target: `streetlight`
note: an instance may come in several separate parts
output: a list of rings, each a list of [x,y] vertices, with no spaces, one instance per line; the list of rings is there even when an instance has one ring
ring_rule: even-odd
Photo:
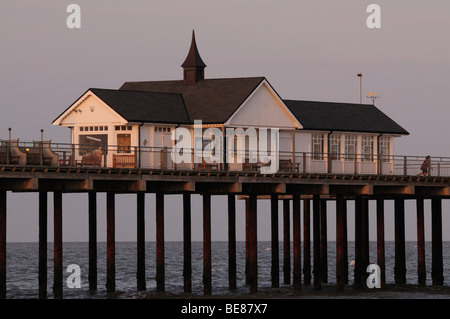
[[[362,75],[363,77],[362,73],[360,73],[356,75],[360,78],[360,104],[362,104]]]

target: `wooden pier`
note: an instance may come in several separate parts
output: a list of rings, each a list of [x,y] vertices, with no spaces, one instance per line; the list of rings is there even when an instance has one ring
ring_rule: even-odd
[[[258,292],[257,234],[258,200],[271,200],[272,278],[272,287],[278,287],[282,276],[284,284],[292,284],[294,289],[301,291],[304,285],[313,285],[314,289],[321,289],[321,285],[328,282],[326,201],[336,201],[336,290],[344,292],[349,281],[348,262],[347,201],[355,200],[355,285],[361,287],[365,286],[366,270],[369,263],[368,210],[370,200],[376,200],[377,263],[382,271],[381,282],[383,288],[385,283],[384,228],[384,200],[395,200],[395,284],[406,284],[405,245],[405,200],[417,201],[418,285],[425,285],[426,276],[424,238],[424,199],[432,199],[432,285],[443,285],[442,212],[442,200],[450,197],[450,177],[427,177],[388,175],[350,175],[285,172],[267,175],[251,172],[135,169],[131,168],[16,166],[6,165],[0,167],[0,297],[6,298],[6,244],[7,192],[35,192],[39,194],[39,298],[47,298],[47,244],[48,192],[54,192],[54,298],[63,298],[62,240],[63,210],[63,193],[88,193],[89,247],[89,290],[97,290],[97,193],[106,193],[107,239],[106,287],[108,292],[114,292],[116,288],[115,245],[115,195],[123,193],[136,194],[137,208],[137,290],[146,290],[145,256],[145,193],[156,193],[156,291],[165,291],[164,204],[166,194],[183,194],[183,206],[180,211],[183,222],[183,267],[184,289],[186,293],[192,293],[191,238],[191,194],[200,194],[203,198],[203,282],[205,295],[213,295],[211,257],[211,195],[222,195],[228,197],[228,280],[230,289],[236,289],[236,200],[238,196],[246,201],[245,223],[246,253],[246,279],[250,292]],[[283,203],[283,235],[278,234],[278,203],[281,199]],[[283,275],[279,273],[280,263],[278,245],[280,238],[283,242]],[[290,225],[290,204],[292,200],[292,225]],[[291,248],[293,253],[293,266],[291,270]],[[300,213],[303,205],[303,222]],[[314,239],[310,243],[310,233]],[[291,230],[293,238],[291,247]],[[311,220],[313,227],[309,228]]]

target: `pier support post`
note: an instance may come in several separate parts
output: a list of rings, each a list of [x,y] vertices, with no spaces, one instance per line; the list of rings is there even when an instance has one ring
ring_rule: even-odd
[[[363,211],[362,205],[363,205],[361,196],[357,196],[355,199],[355,256],[354,279],[354,285],[359,288],[363,285],[363,266],[362,245],[362,234],[363,236],[362,229],[362,209]]]
[[[53,291],[55,299],[61,299],[63,296],[63,253],[62,218],[62,193],[58,191],[54,193],[54,280]]]
[[[146,291],[145,268],[145,193],[139,192],[137,195],[137,272],[136,276],[137,282],[137,287],[138,291]]]
[[[204,295],[211,295],[212,291],[212,267],[211,244],[211,194],[203,194],[203,277],[204,291]]]
[[[283,270],[284,284],[289,285],[290,283],[290,273],[291,269],[290,262],[290,203],[289,199],[284,199],[283,202]]]
[[[7,192],[4,190],[0,190],[0,299],[6,299],[6,260],[7,252],[6,235],[7,229],[6,225],[7,215]]]
[[[382,290],[385,284],[385,242],[384,219],[384,199],[379,197],[376,201],[377,206],[377,214],[376,218],[377,222],[377,263],[380,268],[381,273],[380,276],[380,285]]]
[[[328,283],[328,269],[327,246],[327,200],[321,200],[320,203],[320,245],[321,267],[321,279],[323,283]]]
[[[405,221],[404,198],[399,197],[394,200],[394,212],[395,232],[394,236],[395,242],[395,256],[394,277],[395,283],[401,285],[406,283],[406,264],[405,241]]]
[[[432,206],[432,210],[431,214],[432,224],[431,226],[432,230],[432,284],[434,286],[442,286],[444,281],[443,274],[443,266],[442,225],[442,202],[441,198],[432,198],[431,202]]]
[[[165,288],[165,274],[164,237],[164,193],[156,193],[156,279],[156,290],[159,292],[164,292]]]
[[[304,199],[303,202],[303,265],[304,285],[311,285],[311,246],[310,215],[310,199]]]
[[[417,243],[418,265],[417,269],[418,273],[418,286],[426,286],[426,275],[425,252],[425,231],[424,222],[425,224],[424,217],[424,198],[419,196],[416,200],[417,212]]]
[[[279,244],[278,221],[278,195],[271,195],[271,251],[272,255],[271,272],[271,285],[273,289],[279,287]]]
[[[345,270],[348,266],[347,261],[345,257],[345,250],[344,246],[346,243],[346,228],[347,228],[345,215],[346,213],[343,195],[339,194],[336,197],[336,280],[337,284],[336,285],[337,291],[343,291],[346,283],[345,276],[346,278],[346,272]]]
[[[321,289],[321,281],[322,283],[321,274],[322,276],[321,267],[320,244],[320,194],[314,194],[313,197],[313,237],[314,243],[313,241],[314,257],[314,289]]]
[[[191,293],[192,291],[192,248],[191,225],[191,194],[183,194],[183,266],[184,288],[184,293]]]
[[[249,232],[248,236],[249,244],[249,268],[248,266],[249,274],[249,284],[251,293],[257,292],[258,286],[258,278],[257,255],[257,195],[251,194],[249,197],[249,201],[248,228]]]
[[[362,266],[362,283],[365,287],[368,274],[366,270],[370,262],[369,253],[369,214],[368,199],[364,197],[362,198],[361,223],[361,246],[362,254],[361,252]]]
[[[301,241],[300,226],[301,228],[300,221],[300,195],[293,195],[293,259],[294,257],[293,264],[293,285],[295,290],[301,290]]]
[[[106,272],[107,270],[106,279],[106,285],[107,293],[115,292],[116,279],[115,266],[115,193],[111,192],[107,192],[107,210],[106,214],[107,238],[107,263]]]
[[[236,211],[235,194],[231,195],[228,195],[228,262],[229,266],[228,271],[229,285],[229,289],[236,289],[237,285],[236,259]]]
[[[88,229],[89,253],[89,271],[88,276],[89,286],[89,290],[93,291],[97,291],[97,196],[96,192],[89,192],[88,195]]]
[[[47,192],[41,190],[39,193],[39,272],[38,276],[39,292],[39,299],[47,299],[47,215],[48,203]]]
[[[343,213],[344,233],[343,238],[344,242],[343,245],[343,257],[345,261],[346,267],[344,267],[344,272],[343,270],[344,278],[344,283],[348,285],[348,277],[349,273],[348,266],[348,233],[347,224],[348,226],[347,219],[347,201],[344,197],[342,203],[342,207],[344,214]]]

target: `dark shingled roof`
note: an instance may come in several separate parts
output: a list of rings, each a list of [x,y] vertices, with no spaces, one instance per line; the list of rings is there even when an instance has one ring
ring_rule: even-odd
[[[293,114],[303,126],[303,129],[312,130],[330,130],[335,131],[358,132],[376,133],[397,134],[407,135],[409,133],[381,111],[373,105],[326,102],[303,101],[289,100],[284,100],[284,102]]]
[[[114,110],[129,122],[164,123],[188,124],[190,121],[181,94],[155,93],[121,90],[115,90],[92,88],[89,90],[92,92]]]
[[[153,92],[174,93],[182,94],[185,105],[191,121],[200,120],[205,124],[212,124],[225,123],[229,118],[241,105],[265,78],[263,77],[251,77],[247,78],[204,79],[200,81],[195,85],[184,85],[182,80],[168,81],[127,82],[123,84],[120,90],[127,90]]]

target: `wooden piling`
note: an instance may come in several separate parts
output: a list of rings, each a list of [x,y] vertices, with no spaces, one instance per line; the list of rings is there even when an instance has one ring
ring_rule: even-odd
[[[116,284],[115,259],[115,193],[111,192],[107,192],[107,210],[106,214],[107,238],[107,250],[106,285],[107,293],[111,293],[115,292]]]
[[[249,280],[250,292],[253,293],[257,292],[258,288],[258,278],[257,255],[257,195],[251,194],[249,197],[249,207],[248,222],[249,226],[248,228],[249,232],[248,236],[249,242],[249,265],[248,269],[249,273]]]
[[[54,280],[53,291],[55,299],[61,299],[63,296],[63,247],[62,226],[63,228],[62,219],[62,193],[57,190],[54,194]]]
[[[418,286],[426,286],[426,274],[425,251],[425,228],[424,223],[425,225],[424,214],[424,197],[416,197],[417,217],[417,243],[418,265],[417,271],[418,273]]]
[[[303,267],[304,285],[311,285],[311,242],[310,219],[310,199],[304,199],[303,202]]]
[[[249,267],[250,245],[249,236],[250,228],[249,230],[250,225],[249,221],[250,219],[249,215],[250,211],[250,206],[249,198],[246,198],[245,201],[245,284],[248,285],[250,281],[249,276]]]
[[[191,224],[191,194],[183,194],[183,267],[184,289],[184,293],[192,293],[192,247]]]
[[[321,267],[320,244],[320,195],[314,193],[313,198],[313,239],[314,261],[313,259],[314,265],[314,289],[321,289],[321,281],[322,283],[321,274]]]
[[[368,199],[364,197],[362,198],[361,215],[361,254],[362,268],[361,266],[362,274],[362,283],[365,285],[368,276],[367,269],[370,262],[369,258],[369,214]]]
[[[136,276],[137,282],[137,287],[138,291],[146,291],[145,268],[145,193],[139,191],[137,194],[137,255],[137,272]]]
[[[404,199],[400,197],[396,197],[394,201],[394,218],[395,228],[394,232],[395,248],[395,256],[394,277],[395,283],[401,285],[406,284],[406,264],[405,241],[405,218],[404,203]]]
[[[432,209],[431,215],[432,223],[431,227],[432,233],[432,274],[432,286],[442,286],[444,281],[443,274],[443,265],[442,230],[442,202],[441,198],[431,198]]]
[[[345,268],[348,267],[344,252],[345,236],[346,221],[345,216],[346,212],[345,209],[343,196],[339,193],[336,197],[336,287],[337,291],[343,291],[346,283],[345,280]]]
[[[88,192],[88,225],[89,257],[89,268],[88,272],[89,290],[93,291],[97,291],[97,196],[96,192]]]
[[[39,271],[38,275],[39,293],[39,299],[47,299],[47,208],[48,200],[46,191],[40,191],[39,194]]]
[[[300,229],[301,225],[300,224],[300,195],[295,194],[293,197],[293,285],[295,290],[301,290],[302,286],[301,285],[301,238]]]
[[[362,205],[363,205],[361,196],[357,196],[355,199],[355,256],[354,279],[354,286],[360,288],[363,284],[363,272],[362,239],[362,234],[363,236],[362,229]]]
[[[271,195],[271,251],[272,255],[271,272],[271,285],[273,289],[279,287],[279,243],[278,220],[278,195]]]
[[[343,232],[344,232],[343,239],[343,258],[345,262],[346,266],[345,265],[343,273],[344,279],[344,284],[348,284],[349,269],[348,268],[348,233],[347,224],[348,226],[347,219],[347,201],[344,197],[342,200],[343,220],[344,227]]]
[[[156,279],[156,290],[159,292],[165,292],[165,276],[164,237],[164,193],[156,193]]]
[[[6,299],[6,283],[7,261],[7,243],[6,239],[7,227],[7,192],[4,190],[0,190],[0,299]]]
[[[384,227],[385,229],[384,222],[384,199],[379,197],[376,201],[377,214],[376,218],[377,222],[377,263],[380,268],[381,273],[380,276],[380,288],[383,289],[385,285],[385,234]]]
[[[321,268],[321,277],[322,283],[328,283],[328,269],[327,246],[327,200],[321,200],[320,203],[320,246]]]
[[[203,194],[203,275],[204,295],[212,295],[212,267],[211,244],[211,195],[206,193],[207,194]]]
[[[291,269],[290,262],[290,206],[289,199],[284,199],[283,202],[283,270],[284,284],[289,285],[290,283],[290,273]]]
[[[237,286],[237,278],[236,255],[236,201],[234,193],[233,195],[228,195],[228,265],[229,265],[228,269],[228,273],[229,289],[235,290]]]

